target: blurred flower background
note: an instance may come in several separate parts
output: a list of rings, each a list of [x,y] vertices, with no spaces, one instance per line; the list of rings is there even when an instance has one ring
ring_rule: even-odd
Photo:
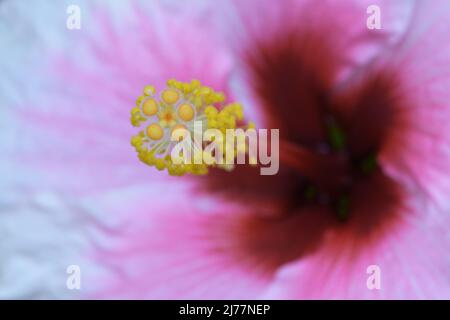
[[[31,298],[244,299],[311,299],[450,298],[450,160],[450,1],[397,0],[357,0],[313,1],[309,0],[177,1],[21,1],[5,0],[0,2],[0,237],[0,299]],[[274,176],[260,176],[257,168],[241,166],[230,172],[212,170],[206,177],[174,177],[141,164],[129,142],[135,131],[129,121],[131,108],[147,83],[162,89],[169,78],[187,82],[194,78],[226,95],[228,100],[243,103],[245,117],[256,121],[257,128],[280,128],[280,172]],[[366,269],[373,264],[381,269],[381,290],[368,290]],[[381,8],[381,29],[368,30],[366,9],[372,4]],[[66,285],[69,265],[81,267],[81,290],[69,290]],[[80,7],[82,28],[71,30],[66,26],[69,5]]]

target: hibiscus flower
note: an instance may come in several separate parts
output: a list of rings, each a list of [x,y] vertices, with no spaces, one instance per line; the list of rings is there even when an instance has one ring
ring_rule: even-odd
[[[450,82],[450,45],[445,40],[450,27],[450,5],[441,0],[431,5],[425,1],[392,3],[376,0],[382,12],[382,29],[369,30],[366,25],[368,1],[256,1],[218,2],[211,6],[198,4],[198,10],[185,12],[170,2],[164,10],[155,5],[149,12],[131,10],[117,27],[107,16],[96,13],[96,26],[100,27],[94,42],[81,33],[78,44],[83,45],[84,60],[55,59],[58,73],[69,92],[58,93],[47,113],[37,108],[20,114],[29,126],[54,130],[55,134],[32,136],[42,145],[49,145],[48,136],[53,139],[45,158],[33,158],[33,165],[48,170],[43,183],[61,193],[90,200],[102,227],[90,248],[91,264],[110,270],[90,275],[88,296],[123,298],[290,298],[449,298],[450,294],[448,247],[450,168],[449,127],[450,101],[446,91]],[[234,171],[212,170],[205,176],[169,177],[138,162],[128,142],[134,132],[127,122],[130,106],[147,83],[162,88],[165,81],[173,78],[183,81],[197,79],[227,96],[227,100],[242,102],[245,117],[255,119],[258,128],[278,128],[280,132],[280,172],[273,176],[260,176],[258,168],[237,165]],[[367,267],[377,265],[381,273],[381,290],[370,290],[367,285]],[[23,138],[31,138],[28,130]]]

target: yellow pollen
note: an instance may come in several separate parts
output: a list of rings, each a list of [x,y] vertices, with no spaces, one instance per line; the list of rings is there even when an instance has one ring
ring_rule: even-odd
[[[155,140],[160,140],[163,136],[163,129],[157,124],[152,124],[147,127],[147,134],[150,139]]]
[[[153,95],[155,92],[155,88],[153,86],[149,85],[147,85],[146,87],[145,85],[143,92],[145,96]]]
[[[184,103],[178,107],[178,116],[184,121],[191,121],[194,117],[194,111],[193,107],[190,104]]]
[[[142,111],[145,115],[150,116],[151,116],[155,115],[158,111],[158,106],[157,102],[153,99],[149,99],[144,103],[142,107]]]
[[[173,104],[177,102],[179,98],[179,93],[175,90],[171,89],[167,89],[163,91],[162,96],[163,101],[168,104]]]

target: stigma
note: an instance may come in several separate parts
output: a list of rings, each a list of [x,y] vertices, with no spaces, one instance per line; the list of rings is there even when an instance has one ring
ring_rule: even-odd
[[[171,153],[178,142],[173,136],[194,136],[194,130],[200,124],[204,130],[215,129],[225,133],[226,129],[253,128],[253,123],[244,123],[242,106],[238,103],[226,103],[224,94],[202,84],[197,79],[189,82],[182,82],[175,80],[168,80],[166,88],[159,92],[151,85],[145,86],[142,95],[138,97],[136,104],[131,111],[131,124],[141,130],[131,138],[131,144],[135,149],[140,160],[144,163],[161,171],[166,169],[169,174],[175,176],[181,176],[185,174],[203,175],[208,173],[209,167],[216,167],[227,170],[231,170],[235,167],[228,165],[221,165],[221,160],[214,163],[210,161],[193,161],[193,163],[179,163],[172,161]],[[193,158],[206,159],[203,155],[203,145],[199,145],[194,151]],[[221,156],[226,157],[227,150],[224,144],[218,141],[214,142],[222,149]],[[236,149],[241,148],[237,144]]]

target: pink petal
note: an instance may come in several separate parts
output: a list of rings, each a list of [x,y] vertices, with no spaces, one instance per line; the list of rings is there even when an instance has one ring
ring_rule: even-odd
[[[160,88],[169,79],[188,80],[196,78],[218,90],[228,92],[226,83],[231,63],[230,58],[221,41],[217,39],[212,28],[206,28],[209,21],[193,11],[188,15],[180,13],[174,14],[157,4],[152,4],[147,12],[136,4],[124,7],[119,21],[108,14],[90,7],[92,15],[84,29],[92,32],[71,33],[72,40],[77,49],[72,52],[47,52],[45,70],[39,70],[41,77],[40,89],[45,99],[34,99],[33,95],[20,105],[15,115],[21,122],[20,143],[26,147],[21,150],[16,149],[10,157],[27,172],[30,181],[38,181],[41,187],[47,186],[83,194],[95,190],[101,190],[157,180],[167,177],[140,163],[130,145],[130,138],[136,132],[129,122],[130,110],[146,84],[153,84]]]

